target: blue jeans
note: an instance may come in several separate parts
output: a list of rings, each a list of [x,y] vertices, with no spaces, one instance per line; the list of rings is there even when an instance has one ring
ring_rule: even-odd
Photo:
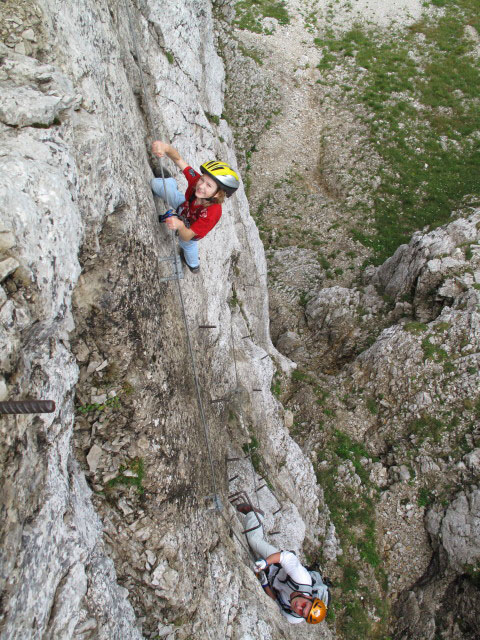
[[[169,208],[176,209],[185,202],[185,195],[178,190],[177,184],[174,178],[165,178],[165,191],[164,188],[164,180],[161,178],[154,178],[151,182],[151,187],[154,194],[163,199]],[[184,241],[179,236],[179,244],[183,250],[185,259],[188,265],[193,268],[199,266],[199,260],[198,241],[194,240]]]

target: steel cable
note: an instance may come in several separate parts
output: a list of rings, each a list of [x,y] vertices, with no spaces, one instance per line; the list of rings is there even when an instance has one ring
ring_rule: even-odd
[[[239,391],[239,382],[237,364],[235,348],[234,341],[233,328],[232,315],[230,319],[230,324],[231,346],[234,365],[235,377],[236,391]],[[258,494],[257,490],[256,475],[255,467],[253,463],[252,453],[252,449],[247,444],[248,450],[247,454],[251,465],[253,481],[254,491],[256,498],[258,508],[260,507]],[[240,403],[240,413],[242,426],[248,438],[251,440],[250,434],[246,431],[244,419],[243,410]],[[262,522],[262,529],[264,532],[263,526]]]
[[[200,391],[200,387],[192,344],[191,336],[188,324],[182,289],[179,277],[177,261],[175,257],[176,246],[174,233],[172,229],[171,234],[172,252],[174,256],[175,276],[185,330],[196,394],[197,403],[203,428],[204,435],[210,469],[211,480],[214,493],[215,508],[242,548],[251,559],[256,559],[249,545],[244,543],[234,530],[231,524],[222,512],[222,508],[219,502],[215,470],[211,448],[207,422]],[[145,109],[150,130],[155,133],[155,128],[152,111],[149,103],[146,83],[142,69],[139,49],[131,15],[127,0],[125,0],[125,4],[130,31],[135,51],[142,87]],[[159,163],[166,205],[173,208],[172,203],[169,202],[163,165],[160,157]],[[232,352],[234,364],[236,386],[238,390],[239,385],[237,365],[233,334],[233,327],[231,322],[231,332]],[[259,506],[258,494],[256,490],[256,475],[250,450],[249,457],[253,475],[254,490],[257,497],[257,505]],[[244,430],[243,417],[243,412],[241,412],[242,424]]]
[[[195,386],[197,402],[203,427],[204,434],[210,466],[212,485],[215,498],[218,494],[215,473],[208,432],[208,427],[203,406],[193,350],[181,285],[178,276],[178,267],[177,262],[174,258],[175,271],[177,286],[185,329],[189,354]],[[150,129],[153,133],[155,130],[152,113],[150,108],[145,80],[141,65],[140,55],[136,36],[130,11],[128,5],[128,0],[124,0],[129,24],[130,31],[134,46],[141,80],[144,100],[144,104],[147,114]],[[168,200],[168,196],[162,162],[160,158],[160,167],[164,190],[165,199],[167,206],[173,206]],[[171,235],[173,256],[175,258],[176,246],[174,233],[172,229]],[[218,505],[216,501],[217,510]]]

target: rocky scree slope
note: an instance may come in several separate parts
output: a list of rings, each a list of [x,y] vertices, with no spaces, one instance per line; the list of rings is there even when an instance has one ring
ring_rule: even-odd
[[[277,375],[274,384],[288,415],[290,432],[305,452],[315,451],[314,465],[335,525],[324,546],[323,560],[336,585],[334,602],[338,637],[476,638],[478,625],[478,420],[479,416],[478,255],[478,210],[470,206],[452,214],[452,223],[429,233],[418,233],[381,267],[361,273],[366,250],[346,237],[342,207],[375,192],[381,158],[369,149],[360,157],[366,188],[362,196],[348,174],[359,154],[350,151],[367,143],[359,119],[331,97],[349,78],[340,65],[328,73],[328,92],[323,91],[314,36],[327,28],[323,2],[303,5],[291,0],[285,4],[290,21],[283,25],[271,18],[259,19],[254,30],[242,29],[230,3],[221,5],[229,40],[224,46],[227,70],[227,113],[243,125],[235,129],[236,138],[242,141],[251,182],[249,200],[267,250],[272,336],[276,347],[299,365],[291,376]],[[396,3],[409,11],[402,16],[406,24],[419,19],[422,9],[418,3]],[[383,9],[392,5],[370,3],[369,8],[384,18]],[[263,99],[256,102],[249,89],[258,86]]]
[[[366,600],[372,633],[382,614],[384,629],[396,638],[434,638],[436,633],[448,638],[476,638],[478,623],[479,514],[478,510],[480,389],[479,384],[479,330],[480,296],[479,244],[480,214],[478,210],[428,234],[417,234],[380,267],[368,269],[363,286],[348,289],[337,286],[321,290],[304,308],[309,333],[301,337],[289,331],[276,343],[300,364],[290,381],[281,379],[283,404],[291,413],[291,432],[305,451],[317,451],[314,465],[340,539],[341,555],[334,560],[324,553],[326,571],[336,578],[340,591],[335,609],[342,614],[342,598]],[[382,610],[371,595],[376,593],[392,605],[390,614]],[[347,576],[355,574],[354,593]],[[358,343],[367,345],[359,355],[356,350]],[[314,368],[323,359],[326,369]],[[317,348],[318,360],[311,355]]]
[[[213,46],[210,4],[142,2],[130,8],[131,24],[124,3],[81,1],[66,5],[42,0],[2,4],[0,143],[2,221],[0,231],[2,398],[46,397],[57,401],[54,415],[2,417],[2,637],[61,638],[291,638],[292,632],[260,590],[243,551],[229,535],[229,528],[211,509],[212,480],[197,408],[176,288],[157,279],[169,271],[159,258],[168,254],[168,237],[158,224],[148,183],[152,175],[147,150],[154,133],[149,128],[139,69],[143,70],[156,136],[170,139],[194,165],[217,155],[236,165],[232,136],[222,116],[223,66]],[[275,366],[288,372],[293,365],[273,348],[269,338],[265,258],[243,192],[226,206],[221,224],[202,242],[202,273],[194,279],[188,272],[182,286],[210,435],[218,492],[227,505],[226,454],[237,456],[249,441],[255,446],[284,510],[266,526],[287,532],[275,540],[301,552],[304,541],[313,549],[325,531],[325,516],[317,516],[323,500],[310,463],[285,430],[282,409],[269,392]],[[252,489],[252,473],[247,463],[237,463],[238,488]],[[262,499],[270,512],[277,503],[266,488]],[[234,513],[226,508],[232,527],[242,531]],[[215,330],[199,330],[200,324],[215,325]],[[319,637],[331,637],[327,625]]]

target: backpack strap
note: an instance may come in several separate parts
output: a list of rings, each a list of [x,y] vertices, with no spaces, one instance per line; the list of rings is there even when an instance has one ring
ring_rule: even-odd
[[[278,590],[271,586],[271,587],[274,592],[276,596],[276,601],[279,607],[286,613],[295,618],[301,618],[303,617],[299,615],[294,612],[289,605],[283,602],[280,592]]]
[[[278,581],[284,584],[287,584],[293,591],[297,591],[302,594],[310,596],[312,595],[312,586],[314,585],[309,585],[295,582],[288,574],[284,581],[279,578],[278,577]]]
[[[312,579],[312,595],[321,599],[324,603],[326,607],[330,606],[331,600],[331,592],[329,588],[332,584],[328,578],[324,579],[318,571],[309,571]]]
[[[319,572],[315,571],[309,571],[312,581],[312,585],[308,585],[295,582],[289,575],[283,580],[277,578],[280,583],[285,584],[293,590],[291,591],[296,591],[306,596],[315,597],[319,597],[328,608],[331,602],[330,580],[327,585],[323,580]],[[281,565],[275,565],[278,569],[271,578],[272,582],[276,576]]]

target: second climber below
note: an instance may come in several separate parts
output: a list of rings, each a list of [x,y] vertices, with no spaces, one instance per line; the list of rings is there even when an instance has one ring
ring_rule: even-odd
[[[152,153],[159,158],[166,156],[185,174],[188,185],[185,195],[179,190],[176,182],[165,169],[155,174],[159,176],[163,171],[163,176],[154,178],[151,183],[153,193],[163,199],[172,210],[160,217],[160,221],[165,223],[169,229],[177,231],[179,239],[181,259],[192,272],[197,273],[200,269],[198,243],[218,222],[222,214],[222,203],[238,189],[240,182],[238,174],[226,163],[214,160],[202,164],[200,168],[201,175],[185,162],[176,149],[169,144],[161,141],[155,141],[152,145]]]
[[[263,532],[263,512],[246,503],[237,505],[237,510],[245,516],[244,522],[247,540],[252,551],[257,559],[254,569],[266,594],[275,601],[284,617],[292,624],[304,622],[315,624],[322,622],[326,615],[330,597],[327,579],[323,579],[319,572],[303,566],[293,552],[279,549],[273,546],[265,540]]]

